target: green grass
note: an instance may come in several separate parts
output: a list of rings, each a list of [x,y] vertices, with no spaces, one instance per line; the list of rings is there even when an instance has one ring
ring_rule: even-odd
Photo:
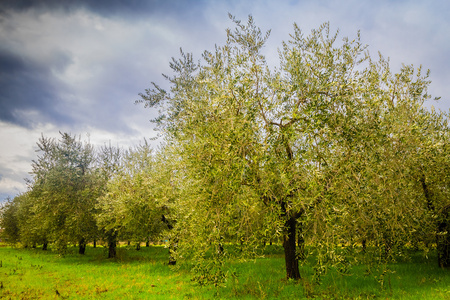
[[[330,270],[323,278],[320,285],[312,284],[310,279],[313,271],[305,266],[300,269],[305,278],[297,282],[284,280],[284,261],[280,247],[274,246],[267,257],[244,262],[236,260],[229,262],[229,276],[223,287],[201,286],[191,281],[192,274],[182,268],[172,268],[167,265],[167,250],[159,246],[153,246],[148,248],[144,247],[139,251],[124,246],[118,249],[118,260],[106,260],[106,249],[101,247],[87,249],[86,255],[78,255],[75,248],[71,249],[67,255],[61,257],[54,252],[37,249],[22,249],[7,247],[0,247],[0,299],[227,299],[231,298],[246,299],[302,299],[315,297],[317,299],[450,299],[450,270],[438,269],[435,257],[431,257],[427,260],[420,255],[413,256],[411,261],[387,265],[390,271],[381,276],[383,267],[361,265],[351,268],[352,276],[343,276]]]

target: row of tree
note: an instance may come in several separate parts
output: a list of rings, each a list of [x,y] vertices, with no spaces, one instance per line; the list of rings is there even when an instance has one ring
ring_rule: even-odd
[[[159,108],[160,114],[155,120],[164,139],[160,152],[153,152],[148,144],[126,151],[104,146],[96,155],[91,146],[65,133],[59,141],[43,138],[37,143],[42,154],[33,164],[33,179],[28,192],[17,197],[2,209],[2,228],[25,244],[53,242],[62,251],[70,241],[78,243],[82,254],[86,242],[99,239],[108,241],[112,256],[117,238],[130,239],[139,242],[163,234],[172,247],[172,260],[191,258],[203,278],[219,281],[224,259],[230,255],[224,243],[241,244],[240,255],[251,256],[265,243],[280,240],[284,248],[287,278],[300,279],[299,264],[311,248],[317,262],[316,271],[334,265],[344,268],[353,250],[378,254],[369,257],[388,259],[407,246],[428,251],[437,245],[440,266],[450,267],[450,172],[450,154],[448,114],[426,109],[423,105],[428,98],[428,72],[404,65],[397,74],[392,72],[388,61],[381,56],[373,61],[359,35],[353,40],[337,40],[338,34],[331,34],[329,24],[325,24],[305,37],[296,25],[289,41],[282,44],[278,69],[269,67],[262,52],[270,33],[263,34],[251,18],[244,24],[230,16],[236,28],[227,30],[227,42],[212,52],[205,51],[200,63],[184,52],[170,64],[174,74],[166,77],[170,87],[166,90],[155,84],[141,95],[139,102],[148,107]]]
[[[91,144],[67,133],[62,133],[59,140],[43,137],[37,142],[39,154],[37,160],[32,162],[32,180],[28,180],[28,191],[5,203],[1,211],[1,226],[4,230],[3,234],[10,243],[20,242],[27,247],[34,247],[40,243],[46,251],[48,243],[53,243],[56,250],[64,254],[69,244],[78,244],[80,254],[84,254],[88,242],[96,243],[99,239],[109,244],[109,257],[115,257],[115,247],[119,239],[138,243],[147,242],[151,239],[159,239],[160,235],[167,226],[163,221],[163,216],[168,213],[166,202],[160,201],[153,187],[153,181],[158,180],[165,174],[157,169],[156,158],[147,141],[137,147],[125,150],[107,145],[96,151]]]

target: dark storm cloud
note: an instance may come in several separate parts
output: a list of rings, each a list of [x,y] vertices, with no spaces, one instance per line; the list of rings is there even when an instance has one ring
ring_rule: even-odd
[[[46,10],[52,9],[61,10],[67,12],[81,8],[84,8],[100,15],[105,16],[119,15],[122,16],[142,16],[157,13],[180,11],[185,11],[193,7],[201,7],[206,0],[180,1],[178,0],[76,0],[78,1],[70,0],[2,0],[0,4],[0,8],[18,11],[31,10],[29,9]]]
[[[178,20],[198,19],[199,1],[93,0],[80,0],[76,1],[62,0],[0,0],[0,120],[29,128],[35,124],[49,122],[58,126],[63,125],[92,126],[105,129],[129,132],[126,123],[118,122],[136,99],[139,92],[146,88],[142,80],[148,75],[149,71],[143,70],[143,65],[153,69],[155,64],[142,49],[146,49],[148,53],[161,47],[167,39],[178,42],[179,38],[173,36],[174,29],[179,26]],[[170,30],[160,27],[161,23],[170,24]],[[142,16],[154,16],[143,20]],[[134,23],[140,19],[146,22]]]
[[[0,120],[27,127],[32,127],[34,123],[42,121],[42,118],[58,123],[64,123],[71,122],[71,118],[67,116],[65,112],[57,110],[58,92],[55,86],[58,84],[51,74],[52,68],[59,69],[69,62],[69,58],[61,53],[54,53],[52,65],[40,65],[26,57],[20,55],[0,48]]]

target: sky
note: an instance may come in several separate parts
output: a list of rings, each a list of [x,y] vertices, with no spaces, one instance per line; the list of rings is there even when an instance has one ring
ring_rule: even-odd
[[[376,1],[352,0],[298,0],[229,0],[0,0],[0,202],[26,191],[25,178],[30,178],[31,163],[37,156],[37,143],[41,136],[58,138],[61,131],[80,136],[98,147],[107,144],[127,148],[157,135],[149,121],[156,116],[156,112],[134,103],[151,83],[167,84],[161,74],[170,74],[169,63],[172,57],[178,58],[180,47],[186,52],[193,53],[195,59],[200,59],[203,50],[213,50],[215,45],[223,45],[226,40],[226,29],[234,27],[227,13],[245,22],[250,14],[263,31],[271,30],[271,35],[264,50],[270,64],[276,65],[278,60],[277,50],[289,37],[295,22],[305,34],[329,21],[333,30],[339,29],[341,37],[354,38],[360,29],[363,44],[368,44],[371,55],[376,58],[378,51],[390,59],[393,71],[398,71],[403,63],[430,69],[432,82],[429,89],[433,97],[441,97],[440,102],[430,101],[426,106],[448,111],[450,106],[450,1],[436,0],[421,1],[383,0]]]

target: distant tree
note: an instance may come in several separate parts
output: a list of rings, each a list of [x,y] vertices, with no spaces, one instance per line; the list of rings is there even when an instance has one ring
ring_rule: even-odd
[[[117,234],[117,229],[109,226],[111,220],[106,220],[101,216],[109,214],[113,207],[102,205],[101,200],[107,190],[107,185],[109,181],[114,179],[118,175],[122,165],[124,150],[118,147],[115,147],[110,144],[101,147],[97,157],[98,163],[98,168],[100,172],[102,185],[104,190],[101,196],[100,196],[96,205],[96,213],[95,217],[97,221],[98,228],[102,237],[108,243],[108,258],[116,258]]]
[[[21,244],[26,247],[35,247],[38,245],[42,244],[43,250],[47,250],[47,246],[52,240],[49,230],[48,223],[42,222],[43,218],[42,212],[37,209],[35,200],[32,196],[31,190],[16,197],[17,201],[17,215],[19,227],[20,239]]]
[[[160,169],[161,164],[158,165],[156,155],[151,148],[149,144],[145,141],[142,145],[130,149],[123,153],[121,169],[109,180],[107,187],[107,192],[99,199],[97,220],[102,228],[107,232],[113,232],[118,238],[136,242],[138,245],[142,242],[159,237],[162,231],[167,228],[162,217],[167,209],[166,202],[167,194],[161,193],[161,186],[169,183],[164,181],[162,183],[164,171]]]
[[[42,137],[37,144],[41,153],[36,161],[33,161],[32,169],[33,180],[29,196],[33,199],[33,210],[38,218],[42,228],[47,229],[51,238],[60,252],[65,250],[69,242],[79,243],[79,254],[84,254],[86,243],[95,237],[97,229],[95,218],[95,204],[102,191],[102,187],[99,175],[94,166],[94,153],[93,148],[89,143],[85,143],[67,133],[61,133],[61,139],[57,141],[53,139]]]
[[[1,206],[0,209],[0,227],[3,231],[1,233],[0,238],[5,241],[12,244],[16,243],[20,240],[18,219],[17,215],[18,205],[17,196],[13,199],[8,198]]]
[[[7,242],[13,244],[20,243],[25,247],[35,247],[39,244],[43,244],[43,249],[47,251],[48,239],[47,229],[39,222],[39,218],[34,209],[34,202],[29,192],[26,192],[16,196],[12,199],[9,199],[0,210],[0,228],[4,228],[3,235]]]

